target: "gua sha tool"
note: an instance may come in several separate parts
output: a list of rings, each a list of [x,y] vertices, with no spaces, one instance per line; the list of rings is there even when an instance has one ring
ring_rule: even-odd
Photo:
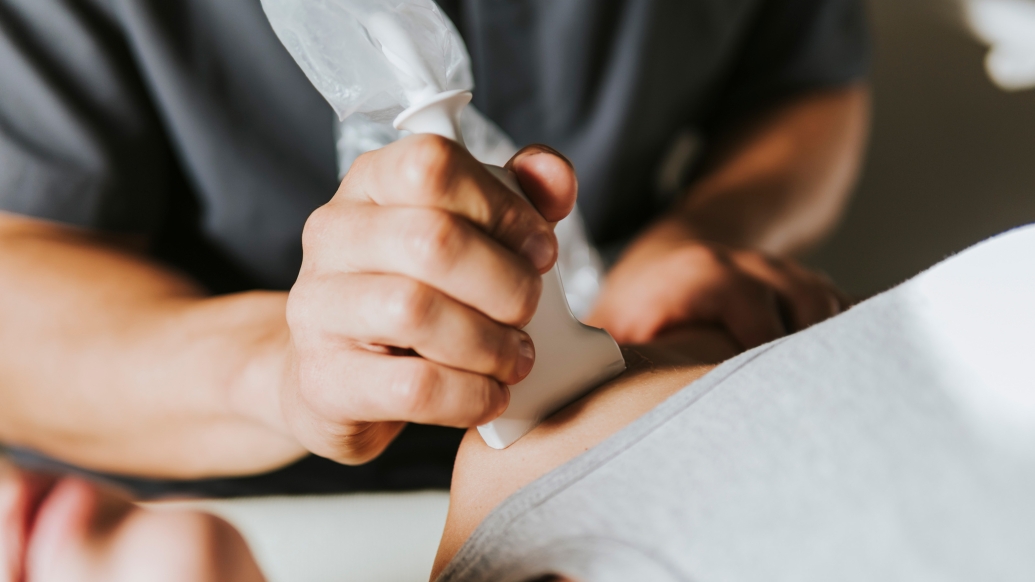
[[[572,313],[567,302],[558,268],[555,264],[544,276],[542,292],[535,315],[523,329],[530,336],[535,347],[536,359],[531,371],[525,379],[510,387],[511,399],[506,411],[495,420],[477,428],[487,445],[496,449],[506,448],[534,428],[544,419],[589,390],[623,372],[626,368],[624,358],[618,345],[606,331],[582,324]],[[455,130],[461,109],[471,100],[471,93],[465,90],[443,93],[428,101],[408,108],[394,120],[396,128],[418,133],[433,133],[462,142]],[[493,174],[517,194],[524,196],[517,182],[509,172],[499,166],[485,165]]]
[[[396,83],[386,85],[378,67],[357,67],[369,80],[390,88],[374,96],[401,93],[406,107],[393,121],[395,129],[443,136],[464,145],[459,116],[472,99],[471,91],[455,85],[470,87],[469,70],[445,65],[459,53],[467,59],[456,31],[433,3],[425,0],[343,0],[318,3],[263,0],[263,5],[279,37],[309,77],[342,117],[359,109],[348,95],[357,93],[356,84],[350,85],[336,78],[357,77],[356,70],[342,71],[341,49],[325,54],[334,42],[347,42],[350,57],[370,48],[365,44],[350,44],[356,39],[342,36],[340,31],[359,24],[381,53]],[[477,428],[488,446],[503,450],[539,424],[544,419],[594,387],[624,371],[625,361],[617,344],[606,331],[584,325],[576,319],[569,308],[557,265],[544,275],[542,294],[535,314],[524,330],[535,344],[536,360],[527,378],[510,387],[511,399],[508,408],[498,419]],[[525,197],[514,177],[502,167],[486,165],[491,172],[518,195]],[[429,47],[445,48],[436,55]],[[336,28],[340,33],[327,33],[328,28]],[[422,43],[415,42],[414,36],[421,36]],[[336,9],[320,12],[331,5]]]
[[[551,414],[592,388],[624,371],[626,366],[619,346],[606,331],[584,325],[575,318],[568,306],[558,268],[555,264],[543,277],[542,293],[535,315],[524,329],[535,345],[536,359],[532,370],[524,380],[510,387],[511,400],[507,409],[499,418],[477,429],[490,448],[503,449],[515,442]],[[452,139],[463,145],[459,116],[472,97],[471,91],[461,90],[429,92],[424,88],[413,91],[412,105],[397,116],[392,124],[398,129],[418,133],[435,134]],[[372,18],[368,25],[369,32],[381,45],[386,56],[406,78],[434,79],[434,74],[419,69],[427,65],[403,31],[389,18]],[[485,165],[493,174],[517,194],[524,196],[516,180],[502,167]]]

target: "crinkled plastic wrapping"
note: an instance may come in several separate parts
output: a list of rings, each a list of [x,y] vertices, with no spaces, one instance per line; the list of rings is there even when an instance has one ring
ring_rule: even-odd
[[[399,112],[412,105],[411,98],[427,88],[432,94],[444,91],[474,89],[468,53],[458,31],[432,0],[260,0],[276,34],[316,88],[327,100],[339,116],[336,132],[339,171],[342,178],[358,155],[385,146],[406,134],[392,127],[391,122]],[[595,300],[603,272],[603,264],[597,251],[588,241],[577,208],[555,228],[561,248],[558,263],[569,306],[577,317],[584,317]],[[466,144],[474,156],[484,163],[503,166],[518,150],[508,135],[472,106],[468,106],[461,117],[461,129]],[[374,36],[368,32],[373,19],[388,16],[406,31],[427,66],[419,67],[433,78],[413,78],[391,62]]]
[[[351,116],[336,123],[335,134],[338,161],[339,179],[342,179],[357,157],[365,153],[385,146],[410,133],[405,131],[396,129],[388,124],[377,122],[361,114]],[[473,106],[469,105],[464,110],[461,116],[461,128],[466,146],[473,156],[483,163],[500,166],[504,166],[518,150],[507,134]]]
[[[555,230],[560,248],[558,263],[567,301],[574,315],[582,320],[588,314],[599,293],[604,267],[598,251],[589,243],[577,206],[569,216],[558,223]],[[387,145],[402,137],[405,133],[386,124],[375,122],[361,115],[355,115],[337,123],[336,140],[339,168],[339,179],[343,177],[358,156]],[[465,142],[473,155],[482,163],[503,166],[518,150],[506,133],[472,106],[468,106],[463,113],[461,124]]]
[[[432,0],[261,0],[262,6],[278,37],[316,88],[328,101],[342,120],[355,113],[363,113],[375,121],[388,122],[409,105],[413,87],[430,86],[438,92],[450,90],[471,90],[473,86],[469,57],[457,31],[450,20]],[[404,74],[391,64],[380,45],[368,31],[372,19],[388,16],[405,30],[426,62],[432,79],[406,79]]]

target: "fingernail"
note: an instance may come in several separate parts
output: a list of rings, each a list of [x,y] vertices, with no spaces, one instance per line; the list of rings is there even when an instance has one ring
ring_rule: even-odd
[[[554,259],[554,253],[553,242],[550,236],[542,232],[535,232],[528,237],[520,249],[520,253],[525,257],[541,272],[550,267]]]
[[[535,146],[548,153],[552,154],[562,159],[570,168],[574,169],[574,165],[569,158],[557,150],[547,145],[543,144],[538,144]]]
[[[534,346],[529,339],[522,339],[519,343],[518,357],[515,366],[515,372],[520,379],[524,379],[530,372],[534,364],[535,358]]]

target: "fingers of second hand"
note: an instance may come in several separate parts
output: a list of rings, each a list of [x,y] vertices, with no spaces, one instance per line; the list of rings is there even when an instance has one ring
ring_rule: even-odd
[[[338,274],[316,282],[318,288],[310,292],[308,300],[335,307],[329,317],[322,319],[325,333],[363,343],[412,349],[425,358],[457,369],[490,376],[504,383],[513,384],[527,376],[534,362],[535,353],[529,337],[524,332],[495,322],[476,310],[458,302],[434,288],[404,276],[383,274]]]
[[[781,306],[788,312],[785,318],[791,331],[800,331],[837,313],[831,311],[831,302],[825,288],[811,272],[790,260],[767,257],[758,253],[751,252],[738,255],[736,262],[748,274],[773,290],[776,294]]]
[[[822,274],[813,271],[791,260],[786,260],[784,264],[784,268],[795,283],[803,321],[800,329],[807,327],[839,314],[842,310],[842,304],[839,292],[831,280]]]
[[[793,266],[798,270],[804,272],[811,277],[826,296],[828,307],[829,317],[837,315],[851,307],[853,302],[851,298],[837,286],[829,276],[821,271],[812,271],[795,263]]]
[[[785,334],[771,290],[758,280],[742,272],[723,250],[705,246],[694,246],[685,249],[672,257],[669,269],[683,274],[685,278],[677,287],[689,292],[682,317],[689,321],[704,321],[722,325],[745,348],[751,348],[781,336]]]
[[[437,136],[412,136],[385,148],[381,164],[391,170],[380,172],[367,172],[375,183],[372,189],[374,202],[380,205],[417,206],[440,209],[466,219],[505,247],[525,257],[539,272],[546,272],[556,259],[557,251],[556,240],[548,223],[526,200],[506,186],[456,143]]]
[[[741,276],[730,279],[728,290],[723,294],[722,311],[721,317],[735,338],[746,348],[752,348],[786,335],[787,331],[781,319],[775,292],[764,284],[746,276]]]

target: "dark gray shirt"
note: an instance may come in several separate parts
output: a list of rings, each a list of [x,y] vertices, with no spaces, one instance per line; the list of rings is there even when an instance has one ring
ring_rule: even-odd
[[[151,235],[153,256],[189,273],[217,293],[260,287],[286,289],[294,282],[301,262],[301,231],[308,214],[331,198],[337,187],[333,113],[275,37],[257,0],[0,0],[0,210],[91,228]],[[748,113],[802,91],[843,84],[863,75],[867,56],[864,16],[858,0],[448,0],[441,4],[463,33],[472,56],[476,105],[521,144],[544,141],[572,157],[581,175],[580,208],[597,243],[619,244],[663,207],[665,198],[657,195],[655,175],[672,140],[690,127],[706,137]],[[313,457],[280,472],[252,479],[223,479],[189,484],[122,480],[143,495],[173,491],[221,495],[447,486],[458,435],[442,428],[412,427],[374,464],[347,468]],[[28,453],[22,462],[42,462]]]
[[[252,287],[287,288],[294,280],[301,260],[300,233],[308,213],[331,197],[337,187],[331,111],[276,39],[256,0],[0,0],[0,209],[86,227],[147,233],[157,239],[155,254],[190,272],[218,292]],[[441,3],[463,33],[472,56],[476,81],[475,104],[520,144],[545,141],[572,157],[581,175],[580,207],[597,244],[612,244],[627,238],[662,208],[666,200],[656,192],[658,167],[676,136],[689,127],[707,137],[747,113],[799,92],[848,82],[864,74],[867,54],[865,19],[858,0],[448,0]]]

